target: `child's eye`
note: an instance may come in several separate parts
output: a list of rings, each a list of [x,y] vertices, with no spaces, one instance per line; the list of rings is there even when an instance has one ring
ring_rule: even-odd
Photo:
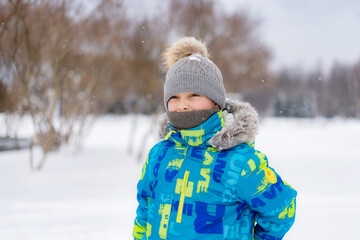
[[[191,94],[191,97],[197,97],[201,95],[199,94],[193,93],[195,94]]]
[[[178,97],[176,96],[172,96],[168,99],[170,100],[171,99],[176,99]]]

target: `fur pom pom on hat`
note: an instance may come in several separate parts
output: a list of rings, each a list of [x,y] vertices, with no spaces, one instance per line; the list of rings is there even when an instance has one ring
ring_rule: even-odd
[[[218,67],[209,59],[209,55],[207,49],[206,44],[192,37],[184,37],[175,42],[166,49],[163,55],[163,59],[167,70],[166,78],[164,86],[164,104],[167,111],[167,103],[172,95],[182,92],[193,92],[201,94],[209,98],[219,105],[222,109],[225,105],[226,97],[222,74]]]
[[[203,42],[198,40],[193,37],[184,37],[171,45],[171,46],[166,49],[163,55],[163,58],[166,69],[168,70],[179,60],[186,57],[190,56],[194,54],[198,54],[202,56],[202,57],[209,58],[209,57],[206,44]]]

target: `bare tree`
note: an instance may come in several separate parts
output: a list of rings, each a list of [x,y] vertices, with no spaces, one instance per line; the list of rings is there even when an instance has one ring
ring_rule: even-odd
[[[332,67],[327,82],[325,82],[326,86],[327,94],[325,97],[327,103],[325,112],[328,117],[338,116],[351,117],[356,117],[357,112],[358,90],[357,84],[359,80],[358,80],[354,71],[352,67],[339,63],[335,63]]]
[[[8,82],[9,89],[17,89],[17,94],[22,97],[17,108],[23,111],[27,110],[31,116],[36,133],[33,140],[41,146],[43,154],[42,158],[36,165],[31,156],[31,167],[35,169],[41,169],[49,152],[58,149],[62,143],[67,143],[72,137],[79,136],[89,119],[91,120],[89,113],[96,115],[101,107],[94,97],[104,98],[103,91],[99,91],[104,75],[109,73],[108,69],[103,67],[107,62],[111,62],[114,70],[116,62],[115,56],[108,56],[102,53],[110,52],[111,41],[105,41],[102,46],[99,37],[104,27],[101,23],[102,17],[96,18],[97,22],[88,23],[87,20],[70,18],[70,12],[76,11],[71,2],[66,0],[58,1],[28,1],[22,0],[2,2],[4,25],[0,32],[0,54],[7,72],[9,73],[4,81]],[[97,52],[90,48],[96,46]]]
[[[360,118],[360,60],[358,60],[354,65],[352,69],[351,76],[351,80],[353,83],[353,88],[352,86],[354,100],[355,104],[354,103],[355,112],[355,116],[358,118]]]

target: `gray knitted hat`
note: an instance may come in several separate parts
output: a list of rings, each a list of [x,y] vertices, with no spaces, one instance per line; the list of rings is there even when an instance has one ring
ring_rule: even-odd
[[[193,92],[201,94],[209,98],[219,105],[222,109],[225,105],[226,98],[225,89],[223,83],[223,78],[220,70],[208,57],[206,45],[192,37],[185,37],[172,44],[164,53],[164,60],[165,64],[168,69],[164,86],[164,104],[167,111],[167,103],[172,95],[182,92]]]

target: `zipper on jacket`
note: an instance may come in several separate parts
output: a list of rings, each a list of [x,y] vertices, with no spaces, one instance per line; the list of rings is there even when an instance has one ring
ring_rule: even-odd
[[[184,177],[183,179],[183,183],[181,189],[180,201],[179,202],[178,211],[176,221],[177,223],[181,223],[182,217],[183,208],[187,185],[189,175],[189,171],[185,171]]]

